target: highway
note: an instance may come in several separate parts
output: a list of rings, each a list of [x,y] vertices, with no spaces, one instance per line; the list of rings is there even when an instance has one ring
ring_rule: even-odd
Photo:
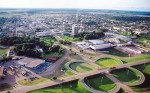
[[[102,68],[104,69],[100,69],[84,73],[82,73],[75,75],[65,78],[62,78],[57,80],[44,83],[32,86],[24,86],[18,87],[10,91],[13,93],[26,93],[26,92],[34,90],[43,88],[47,87],[61,84],[67,82],[80,79],[90,76],[98,74],[104,72],[104,73],[109,71],[111,69],[109,68]],[[146,60],[138,62],[124,64],[122,65],[116,66],[117,69],[126,68],[132,66],[143,64],[148,63],[150,63],[150,60]],[[121,86],[126,88],[128,92],[129,91],[131,93],[135,93],[125,85],[121,85]],[[4,91],[3,93],[5,93]]]

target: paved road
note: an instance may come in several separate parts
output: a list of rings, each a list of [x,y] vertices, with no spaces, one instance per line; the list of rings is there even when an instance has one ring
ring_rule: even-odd
[[[19,87],[13,90],[10,90],[14,93],[24,93],[29,91],[38,89],[48,87],[49,86],[58,85],[62,83],[71,81],[86,77],[98,74],[102,72],[106,72],[110,69],[108,68],[103,68],[105,69],[96,70],[84,73],[83,73],[76,75],[66,78],[63,78],[63,82],[62,80],[58,80],[44,83],[32,86],[25,86]],[[137,65],[145,63],[149,63],[150,61],[150,60],[145,61],[147,60],[139,62],[124,64],[116,67],[119,69],[120,68],[125,68],[131,66]],[[132,90],[128,89],[129,88],[125,85],[121,83],[120,84],[119,82],[120,86],[125,87],[127,91],[132,91],[132,93],[134,93]]]
[[[66,59],[69,57],[69,52],[70,51],[66,50],[65,54],[59,59],[48,68],[47,69],[47,70],[39,75],[44,76],[48,76],[56,71],[58,68],[65,60]]]
[[[126,92],[131,93],[135,93],[133,90],[126,85],[121,83],[121,82],[110,74],[106,74],[107,77],[118,85],[126,91]]]

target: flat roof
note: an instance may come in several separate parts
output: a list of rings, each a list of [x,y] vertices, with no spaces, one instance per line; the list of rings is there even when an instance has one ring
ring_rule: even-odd
[[[90,40],[88,41],[94,44],[103,44],[105,42],[102,40],[97,39],[93,40]]]
[[[22,59],[17,62],[18,64],[22,65],[26,65],[28,67],[32,67],[30,68],[35,67],[40,64],[45,62],[46,61],[41,59],[35,58],[27,58],[29,57]]]
[[[0,65],[0,77],[3,76],[3,71],[4,67],[1,67]]]

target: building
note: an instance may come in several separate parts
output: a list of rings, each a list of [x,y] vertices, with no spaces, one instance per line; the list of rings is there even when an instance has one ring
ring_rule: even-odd
[[[93,45],[97,45],[104,44],[104,41],[102,40],[97,39],[95,40],[89,40],[89,43]]]
[[[72,27],[72,35],[74,35],[78,34],[79,30],[79,28],[75,23]]]
[[[113,45],[109,43],[108,44],[104,44],[96,45],[90,45],[91,49],[95,50],[95,51],[104,49],[113,47]]]
[[[3,76],[3,69],[5,68],[0,66],[0,78],[4,77]]]

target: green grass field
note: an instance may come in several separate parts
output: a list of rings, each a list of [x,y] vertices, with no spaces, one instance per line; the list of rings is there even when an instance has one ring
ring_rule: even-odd
[[[106,52],[106,54],[108,54],[116,56],[124,57],[128,57],[128,54],[126,54],[120,51],[115,49],[116,48],[108,48],[110,49],[105,49],[105,51],[109,51],[108,53]]]
[[[50,56],[57,56],[55,57],[59,58],[64,54],[58,53],[51,53],[47,54],[43,54],[43,58],[46,59]]]
[[[6,55],[7,53],[7,49],[1,49],[0,47],[0,55]]]
[[[79,41],[79,39],[77,38],[75,38],[71,36],[63,36],[63,40],[66,41],[70,42],[75,41]]]
[[[141,81],[140,80],[140,74],[134,70],[130,70],[130,69],[125,68],[123,69],[115,70],[111,72],[114,77],[115,77],[122,82],[126,83],[127,84],[131,84],[137,82]]]
[[[76,71],[78,72],[82,72],[81,73],[90,71],[94,69],[94,66],[91,65],[84,62],[75,62],[70,64],[70,68],[71,68]]]
[[[76,75],[74,73],[69,70],[66,70],[65,73],[65,75],[69,76]]]
[[[141,92],[150,91],[150,64],[145,64],[136,66],[133,67],[139,70],[145,75],[145,79],[144,83],[140,84],[142,85],[131,87],[134,91]]]
[[[103,59],[98,59],[100,60],[96,61],[96,65],[97,64],[101,67],[109,67],[116,66],[120,64],[120,62],[121,61],[110,58],[101,58]]]
[[[40,41],[45,43],[45,44],[50,46],[57,40],[51,37],[43,37],[45,38],[40,38]]]
[[[21,85],[24,85],[29,86],[38,84],[50,81],[50,79],[46,78],[38,78],[40,79],[31,80],[29,79],[16,81]]]
[[[119,58],[125,63],[127,63],[140,61],[145,60],[143,59],[148,60],[149,59],[150,61],[150,54],[146,54],[148,55],[143,55],[135,57],[122,58]]]
[[[92,77],[86,78],[85,77],[85,81],[87,85],[92,87],[93,88],[97,90],[104,91],[110,91],[114,89],[115,89],[116,85],[109,79],[105,76],[103,75],[97,75]]]
[[[33,91],[29,92],[30,93],[91,93],[85,89],[82,85],[80,81],[74,81],[72,82],[68,82],[70,83],[63,84],[56,86],[46,88]]]

